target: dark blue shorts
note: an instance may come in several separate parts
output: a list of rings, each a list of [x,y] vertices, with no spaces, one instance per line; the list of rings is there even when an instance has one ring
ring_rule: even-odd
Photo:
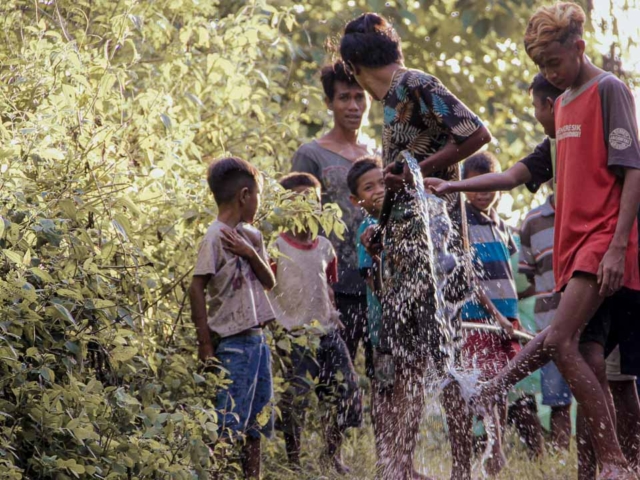
[[[543,405],[554,407],[567,406],[572,404],[572,393],[567,383],[562,376],[554,362],[550,362],[541,368],[541,379],[542,401]]]
[[[293,344],[289,359],[291,363],[285,374],[285,379],[289,384],[288,389],[283,393],[281,407],[282,419],[277,428],[287,433],[293,433],[295,428],[303,428],[306,410],[309,406],[309,394],[313,389],[321,401],[334,407],[327,410],[335,414],[338,426],[345,428],[362,426],[362,396],[358,383],[358,379],[345,342],[336,330],[321,337],[319,346],[314,355],[309,349]]]
[[[256,438],[262,435],[269,437],[273,434],[274,417],[272,405],[273,395],[273,388],[270,351],[262,333],[246,335],[237,335],[222,339],[217,347],[215,356],[221,362],[221,366],[226,372],[226,378],[230,379],[232,383],[218,393],[216,401],[216,408],[219,414],[220,435],[225,437],[243,434]]]

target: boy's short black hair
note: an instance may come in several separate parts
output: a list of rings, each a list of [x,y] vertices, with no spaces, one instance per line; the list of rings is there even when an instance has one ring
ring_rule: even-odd
[[[232,201],[238,191],[244,188],[248,188],[252,191],[262,183],[262,177],[260,172],[253,166],[244,160],[237,157],[227,157],[212,161],[208,169],[207,180],[215,200],[218,205]]]
[[[562,90],[554,86],[540,73],[537,73],[529,87],[529,93],[539,98],[545,99],[550,98],[555,101],[563,92]]]
[[[321,81],[325,95],[329,100],[333,100],[335,95],[335,82],[341,82],[346,84],[349,86],[358,86],[358,84],[354,77],[346,70],[343,62],[339,61],[332,65],[326,65],[321,70]]]
[[[463,164],[462,178],[467,179],[472,172],[479,174],[483,174],[499,172],[501,171],[501,167],[499,161],[491,152],[485,151],[474,154],[466,159]]]
[[[320,189],[321,185],[317,178],[310,174],[306,173],[297,172],[293,172],[281,178],[279,182],[283,188],[288,190],[292,190],[297,187],[307,187],[315,189]]]
[[[392,64],[401,62],[403,58],[401,47],[401,40],[394,28],[385,18],[375,13],[364,13],[346,25],[340,45],[340,53],[343,61],[353,65],[374,68],[382,67]]]
[[[357,190],[359,185],[360,178],[366,173],[376,168],[381,169],[382,165],[380,158],[376,156],[365,156],[354,162],[347,175],[347,184],[350,191],[354,196],[358,196]]]

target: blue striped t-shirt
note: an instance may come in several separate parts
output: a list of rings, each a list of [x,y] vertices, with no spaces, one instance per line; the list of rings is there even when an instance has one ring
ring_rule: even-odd
[[[475,270],[476,287],[483,290],[499,312],[507,318],[518,319],[518,300],[516,287],[510,263],[510,257],[517,252],[517,247],[510,233],[509,228],[493,208],[487,214],[477,209],[467,201],[466,208],[469,242],[472,248]],[[462,319],[466,321],[488,320],[491,316],[475,297],[464,305],[462,311]]]

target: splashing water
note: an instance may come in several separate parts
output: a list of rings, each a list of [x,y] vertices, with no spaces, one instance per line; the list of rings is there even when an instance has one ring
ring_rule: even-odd
[[[427,378],[423,379],[421,395],[441,390],[451,383],[456,381],[466,404],[476,392],[480,376],[480,369],[458,369],[455,364],[456,352],[461,346],[460,322],[459,311],[473,292],[467,287],[472,265],[469,254],[453,246],[460,245],[458,231],[454,229],[444,200],[427,192],[424,187],[422,174],[417,160],[407,151],[402,151],[398,161],[406,164],[411,172],[414,187],[396,196],[385,234],[385,292],[383,296],[383,336],[390,340],[387,346],[396,359],[403,359],[409,366],[417,357],[427,356],[435,368],[427,368]],[[488,440],[488,445],[481,461],[483,472],[499,433],[494,417],[487,411],[477,411],[484,416]]]

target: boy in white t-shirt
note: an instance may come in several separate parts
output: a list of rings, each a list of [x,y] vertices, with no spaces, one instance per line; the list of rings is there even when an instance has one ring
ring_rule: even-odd
[[[335,307],[331,285],[337,281],[337,260],[335,252],[329,240],[322,236],[313,237],[309,230],[289,231],[281,234],[272,246],[280,252],[271,264],[276,276],[277,284],[270,294],[277,322],[294,335],[304,333],[303,327],[317,321],[325,330],[315,354],[308,348],[292,343],[292,351],[288,354],[290,362],[285,376],[290,384],[281,401],[282,421],[280,427],[284,434],[288,458],[292,466],[300,466],[300,442],[310,387],[307,377],[319,380],[315,391],[321,400],[328,400],[329,406],[326,413],[326,444],[325,459],[340,473],[346,473],[350,470],[341,462],[340,451],[344,431],[350,427],[360,427],[362,418],[362,403],[355,370],[346,345],[339,332],[342,325]],[[306,173],[292,173],[281,179],[280,183],[284,188],[306,196],[311,201],[320,201],[320,185],[316,178]]]

